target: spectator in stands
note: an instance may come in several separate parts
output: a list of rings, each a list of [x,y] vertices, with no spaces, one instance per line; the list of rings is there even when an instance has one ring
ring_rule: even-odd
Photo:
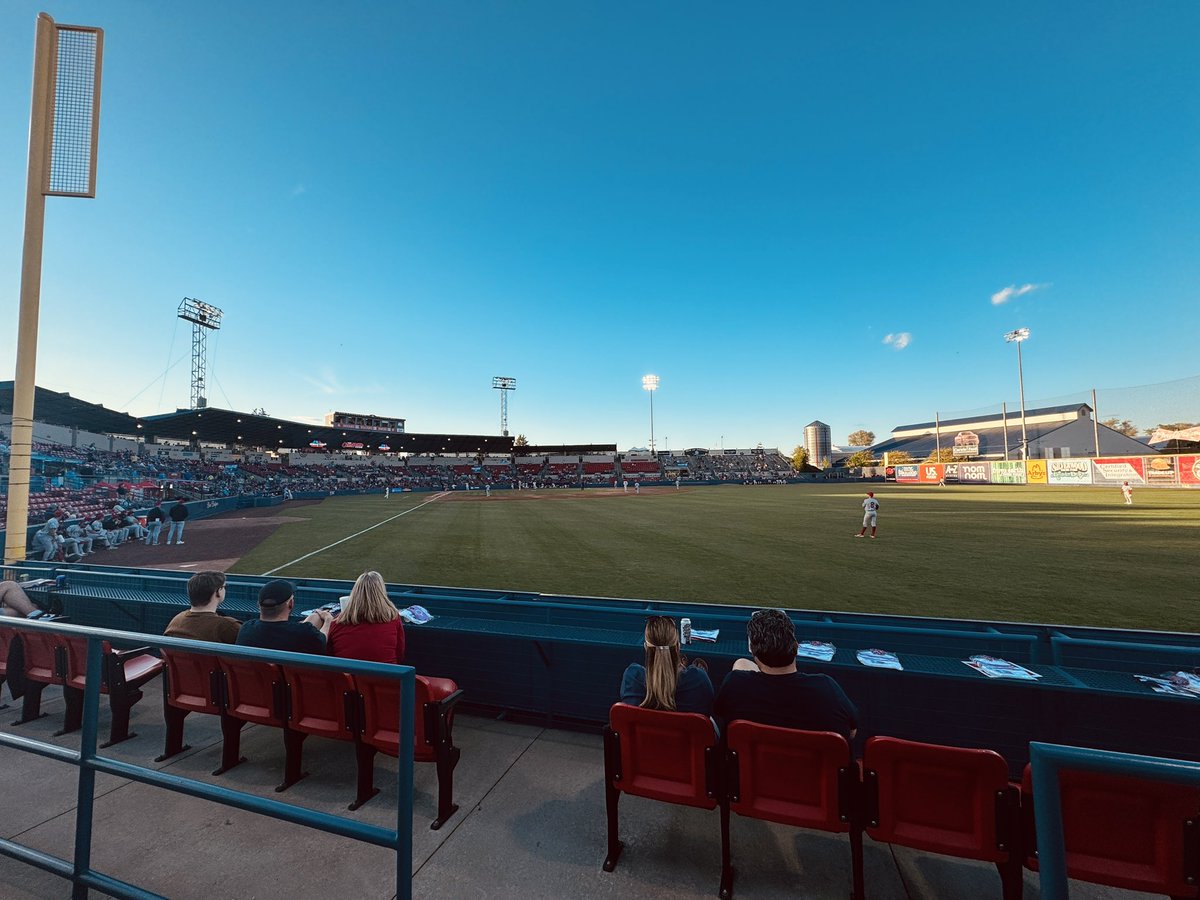
[[[237,644],[241,623],[235,619],[217,614],[218,608],[226,597],[226,576],[220,571],[201,571],[190,577],[187,586],[190,609],[180,613],[173,618],[163,633],[167,636],[202,641]]]
[[[343,601],[341,613],[334,619],[328,633],[328,653],[333,656],[388,663],[402,663],[405,649],[405,638],[403,622],[397,609],[388,596],[384,580],[378,572],[368,571],[359,576],[348,598]]]
[[[679,633],[674,619],[664,616],[652,616],[647,619],[644,635],[645,665],[631,664],[623,675],[620,694],[621,702],[659,710],[702,713],[711,716],[714,700],[714,691],[704,660],[696,660],[689,666],[685,665],[680,648]]]
[[[1,581],[0,586],[0,615],[12,617],[28,617],[33,613],[38,612],[38,608],[32,601],[21,586],[16,581]]]
[[[154,505],[147,513],[147,526],[145,540],[146,545],[158,545],[161,534],[163,523],[166,519],[166,514],[162,508],[161,503],[156,501]]]
[[[42,527],[34,536],[35,552],[41,554],[41,561],[49,561],[55,559],[59,550],[60,540],[58,532],[60,523],[57,517],[52,515]]]
[[[184,529],[190,511],[183,500],[179,498],[169,511],[170,524],[167,537],[166,544],[171,545],[173,540],[178,544],[182,545]]]
[[[718,692],[714,708],[716,716],[724,723],[738,718],[779,727],[818,731],[834,731],[849,739],[856,735],[859,713],[834,679],[822,674],[806,674],[797,671],[796,660],[798,646],[792,621],[783,610],[763,608],[752,615],[747,626],[749,645],[753,660],[738,659]]]
[[[325,653],[327,637],[334,618],[326,611],[318,609],[301,622],[291,622],[290,618],[294,605],[294,587],[286,580],[277,579],[269,582],[260,589],[258,599],[260,619],[246,621],[240,629],[236,643],[241,645],[292,652]]]

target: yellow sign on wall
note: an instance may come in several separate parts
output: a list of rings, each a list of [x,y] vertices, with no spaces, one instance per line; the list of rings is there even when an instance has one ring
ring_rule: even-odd
[[[1048,467],[1046,461],[1038,459],[1027,461],[1026,468],[1027,469],[1026,478],[1028,484],[1048,484]]]

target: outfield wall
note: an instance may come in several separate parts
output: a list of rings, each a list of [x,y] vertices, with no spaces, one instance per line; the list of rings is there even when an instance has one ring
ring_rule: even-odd
[[[1200,488],[1200,454],[1171,456],[1163,455],[1051,459],[1033,459],[1025,461],[972,461],[953,463],[915,463],[890,466],[898,483],[938,484],[943,483],[978,484],[1065,485],[1118,486],[1127,481],[1132,486]]]

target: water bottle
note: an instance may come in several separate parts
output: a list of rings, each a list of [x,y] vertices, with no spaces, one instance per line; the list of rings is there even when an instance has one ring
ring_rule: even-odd
[[[681,644],[690,644],[692,636],[691,626],[691,622],[690,618],[682,618],[680,621],[680,626]]]

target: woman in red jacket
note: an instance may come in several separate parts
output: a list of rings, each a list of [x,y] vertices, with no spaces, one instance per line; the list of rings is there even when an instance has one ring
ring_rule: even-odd
[[[330,629],[327,644],[327,654],[339,657],[386,663],[402,663],[405,649],[403,622],[397,609],[388,596],[385,583],[378,572],[368,571],[359,577]]]

